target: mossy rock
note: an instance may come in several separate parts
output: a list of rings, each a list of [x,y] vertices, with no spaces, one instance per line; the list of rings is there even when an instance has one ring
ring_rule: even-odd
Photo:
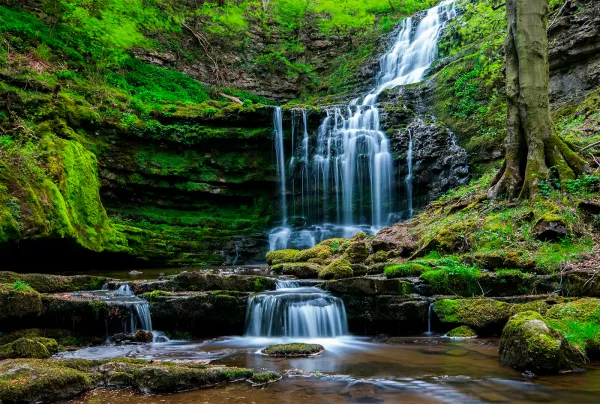
[[[333,238],[322,241],[318,246],[325,246],[330,248],[333,254],[343,254],[350,244],[350,240],[345,238]]]
[[[262,372],[254,373],[249,380],[253,386],[262,386],[276,381],[281,379],[281,374],[271,371]]]
[[[586,357],[580,347],[567,341],[563,334],[551,327],[543,316],[535,312],[527,311],[513,315],[504,328],[500,342],[499,351],[501,361],[505,364],[521,370],[527,370],[543,374],[553,374],[562,371],[570,371],[576,369],[581,369],[585,367]]]
[[[399,295],[403,296],[414,293],[414,289],[413,284],[400,279],[390,279],[366,277],[355,277],[339,280],[331,280],[323,283],[322,288],[329,291],[337,295],[369,296],[374,296]]]
[[[262,353],[269,356],[282,357],[306,357],[312,355],[316,355],[322,353],[324,350],[324,346],[317,344],[295,343],[290,343],[288,344],[282,344],[270,345],[265,348]]]
[[[460,324],[468,326],[477,330],[493,331],[501,328],[506,322],[511,313],[511,305],[507,303],[485,298],[476,298],[472,299],[443,299],[435,301],[433,308],[441,323]]]
[[[92,388],[92,384],[88,375],[81,371],[74,368],[64,366],[52,360],[18,359],[16,360],[8,360],[0,363],[0,402],[51,402],[70,399]]]
[[[553,305],[546,313],[545,316],[549,318],[560,320],[574,320],[584,322],[594,322],[600,324],[600,299],[592,298],[585,298],[570,302]]]
[[[272,267],[273,271],[277,274],[290,275],[294,276],[300,279],[313,279],[317,278],[319,274],[323,269],[323,267],[317,264],[313,263],[282,263],[284,264],[279,264]]]
[[[153,394],[186,391],[209,386],[224,382],[249,379],[254,373],[252,369],[238,368],[214,367],[192,367],[155,365],[153,366],[145,366],[136,368],[133,372],[133,385],[140,391],[147,394],[151,393]]]
[[[304,250],[299,251],[295,257],[295,262],[307,262],[316,263],[322,265],[326,265],[330,263],[333,255],[333,253],[330,247],[323,245],[317,245],[317,246]]]
[[[296,257],[299,251],[292,249],[288,249],[284,250],[280,250],[268,252],[266,256],[266,260],[268,265],[275,265],[283,263],[290,263],[296,261]]]
[[[564,332],[570,342],[576,343],[584,350],[590,359],[600,359],[600,299],[586,298],[570,302],[557,304],[548,309],[546,316],[551,326]]]
[[[12,272],[0,272],[0,282],[13,282],[18,281],[26,283],[40,293],[57,293],[90,290],[98,290],[110,279],[103,277],[84,275],[64,276],[60,275],[32,273],[30,274],[20,274]]]
[[[444,295],[472,296],[482,292],[478,283],[481,273],[478,268],[458,266],[439,266],[434,269],[423,272],[420,276],[420,279],[429,285],[435,294]]]
[[[0,320],[10,317],[21,317],[27,315],[41,313],[43,307],[42,304],[41,296],[38,292],[27,286],[19,286],[16,282],[9,284],[0,284]]]
[[[58,352],[58,345],[56,341],[52,339],[39,337],[35,338],[21,338],[0,347],[0,358],[14,359],[19,358],[24,358],[45,359],[50,357],[54,353]]]
[[[246,292],[258,292],[276,289],[276,281],[269,277],[249,275],[221,275],[197,271],[185,271],[167,279],[172,282],[167,284],[176,290],[189,291],[224,290]],[[139,293],[141,284],[135,283],[133,288]],[[149,283],[149,286],[155,287],[153,283]],[[149,289],[148,292],[153,292]]]
[[[394,254],[390,251],[388,251],[380,250],[368,256],[365,262],[366,265],[370,265],[383,263],[387,261],[391,258],[392,258]]]
[[[327,266],[326,268],[319,272],[318,277],[321,279],[329,280],[334,279],[340,279],[349,278],[353,276],[353,271],[351,266],[349,262],[343,259],[338,259]]]
[[[430,270],[431,268],[422,264],[414,263],[408,263],[398,264],[389,266],[385,268],[384,273],[388,279],[389,278],[412,277],[419,276],[426,271]]]
[[[369,252],[367,244],[363,238],[356,238],[356,236],[352,240],[350,244],[345,250],[343,256],[349,263],[354,264],[364,263],[369,256]]]
[[[446,334],[447,337],[454,338],[475,338],[477,337],[477,333],[469,327],[467,326],[461,326],[456,328],[455,328],[450,331]]]
[[[65,341],[74,339],[68,330],[62,329],[47,329],[31,328],[29,329],[25,329],[17,330],[7,333],[0,333],[0,345],[4,345],[14,341],[20,338],[35,338],[40,337],[53,339],[59,342],[65,340]]]

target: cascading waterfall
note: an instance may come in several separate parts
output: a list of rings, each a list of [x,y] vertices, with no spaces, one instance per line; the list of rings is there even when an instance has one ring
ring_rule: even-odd
[[[124,283],[119,286],[115,293],[119,298],[106,301],[110,305],[119,306],[123,306],[127,307],[129,314],[128,322],[124,324],[125,326],[123,331],[133,333],[140,329],[147,331],[152,331],[152,322],[149,308],[149,304],[146,300],[136,297],[128,284]]]
[[[277,290],[254,295],[249,298],[246,316],[245,336],[252,337],[283,337],[306,338],[326,338],[342,336],[347,334],[347,321],[345,308],[342,300],[316,287],[298,287],[298,284],[287,283],[279,283]]]
[[[408,133],[409,135],[409,145],[407,153],[407,175],[405,180],[407,205],[408,218],[412,218],[413,214],[413,158],[413,146],[412,129],[409,129]]]
[[[282,225],[272,231],[269,237],[271,250],[286,248],[308,248],[329,237],[350,237],[358,231],[374,233],[387,224],[396,208],[394,193],[393,164],[389,140],[380,127],[380,112],[376,104],[378,95],[384,90],[420,81],[437,55],[437,42],[441,31],[447,21],[455,16],[454,0],[447,0],[427,11],[425,16],[416,25],[412,17],[403,20],[391,49],[380,58],[380,64],[375,87],[361,100],[356,98],[349,105],[330,108],[318,129],[315,144],[311,145],[306,109],[301,109],[302,137],[300,143],[294,139],[299,129],[296,125],[297,111],[292,112],[292,150],[288,166],[288,176],[283,175],[285,164],[281,110],[276,108],[274,119],[278,172],[281,183],[282,207]],[[409,202],[407,215],[412,216],[412,137],[409,152],[410,178],[406,178],[406,191]],[[288,224],[287,208],[289,204],[294,215],[303,214],[301,219]],[[286,185],[289,181],[292,194],[290,200],[286,201]]]

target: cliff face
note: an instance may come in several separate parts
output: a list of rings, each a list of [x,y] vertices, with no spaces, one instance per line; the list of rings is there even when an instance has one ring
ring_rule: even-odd
[[[33,52],[25,51],[0,63],[0,213],[0,244],[6,269],[28,266],[36,269],[112,265],[184,265],[258,262],[268,248],[266,230],[279,218],[272,131],[272,107],[245,98],[242,105],[211,93],[212,99],[167,103],[155,109],[127,98],[118,90],[94,87],[93,82],[81,84],[75,73],[65,72]],[[382,126],[391,140],[398,194],[404,207],[409,139],[413,142],[413,182],[415,207],[420,207],[466,181],[502,157],[504,114],[501,31],[467,37],[457,27],[474,23],[475,14],[467,8],[484,3],[460,1],[463,13],[446,29],[440,45],[441,57],[424,82],[388,91],[380,97]],[[557,17],[550,31],[551,91],[555,118],[561,135],[578,147],[593,141],[600,128],[598,88],[600,84],[600,5],[592,1],[578,0],[575,8]],[[134,50],[135,60],[180,70],[204,82],[240,88],[277,100],[293,99],[306,89],[306,75],[290,75],[283,70],[276,74],[263,66],[248,67],[247,61],[257,59],[275,39],[264,35],[257,22],[249,27],[253,39],[243,49],[235,42],[212,43],[222,51],[220,82],[214,81],[214,73],[193,34],[184,30],[178,37],[185,52]],[[352,57],[352,44],[347,37],[325,37],[310,28],[298,34],[306,49],[302,57],[323,73],[334,69],[334,58]],[[387,45],[393,34],[372,41],[373,52],[342,88],[360,91],[372,85],[379,54]],[[324,111],[310,107],[309,125],[316,130]],[[491,15],[492,20],[503,26],[502,15]],[[160,80],[146,75],[137,82]],[[570,131],[585,134],[571,140]],[[483,57],[489,57],[489,65],[479,64]],[[450,43],[462,43],[455,49],[449,49]]]

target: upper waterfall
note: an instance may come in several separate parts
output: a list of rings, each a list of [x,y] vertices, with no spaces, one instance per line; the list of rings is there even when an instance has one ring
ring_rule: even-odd
[[[296,111],[292,115],[292,149],[287,168],[283,162],[282,147],[281,110],[276,110],[274,123],[275,127],[278,172],[281,179],[282,211],[282,226],[273,230],[269,238],[271,250],[291,247],[307,248],[324,239],[334,237],[350,237],[358,231],[374,233],[389,223],[393,214],[398,210],[396,192],[412,192],[412,187],[395,187],[393,164],[389,140],[380,127],[380,111],[377,105],[377,98],[381,92],[394,87],[420,81],[436,57],[439,35],[445,23],[455,15],[454,0],[446,0],[429,10],[418,23],[413,17],[403,20],[391,48],[380,59],[380,64],[374,88],[361,99],[355,99],[348,105],[329,108],[315,135],[310,136],[306,110],[301,109],[301,123],[296,124]],[[412,215],[412,201],[409,201],[408,214]],[[287,197],[287,189],[291,189],[291,196]]]

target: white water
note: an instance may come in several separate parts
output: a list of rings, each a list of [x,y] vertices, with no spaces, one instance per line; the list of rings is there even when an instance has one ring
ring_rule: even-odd
[[[409,129],[409,145],[407,155],[407,175],[405,180],[407,204],[408,218],[412,218],[414,212],[413,209],[413,153],[413,146],[412,129]]]
[[[302,133],[301,143],[293,140],[296,135],[295,110],[292,114],[292,150],[288,168],[289,174],[284,176],[285,163],[281,110],[277,108],[274,115],[275,143],[282,198],[282,224],[269,234],[270,250],[286,248],[308,248],[327,238],[334,237],[350,237],[357,232],[375,233],[387,224],[396,207],[392,157],[388,138],[380,126],[380,112],[377,106],[377,98],[382,91],[396,87],[420,81],[437,56],[437,44],[440,33],[447,21],[455,16],[454,0],[447,0],[427,11],[425,17],[415,25],[413,18],[408,18],[403,21],[391,49],[380,58],[380,65],[375,87],[362,99],[353,100],[349,105],[331,108],[319,127],[315,137],[309,134],[307,111],[301,109]],[[408,214],[412,217],[412,137],[411,139],[409,178],[405,179],[408,202]],[[301,224],[288,222],[288,203],[294,216],[302,215]],[[286,191],[288,181],[292,192],[291,201],[287,202]]]
[[[127,307],[129,312],[128,329],[126,326],[124,331],[127,332],[134,333],[139,330],[152,331],[152,322],[149,307],[149,303],[145,300],[135,296],[128,283],[122,283],[115,292],[121,299],[110,300],[106,303],[110,304]]]
[[[249,298],[246,316],[245,337],[288,337],[311,338],[329,338],[342,336],[347,334],[347,319],[343,302],[338,298],[315,287],[294,287],[280,289],[255,295]]]

